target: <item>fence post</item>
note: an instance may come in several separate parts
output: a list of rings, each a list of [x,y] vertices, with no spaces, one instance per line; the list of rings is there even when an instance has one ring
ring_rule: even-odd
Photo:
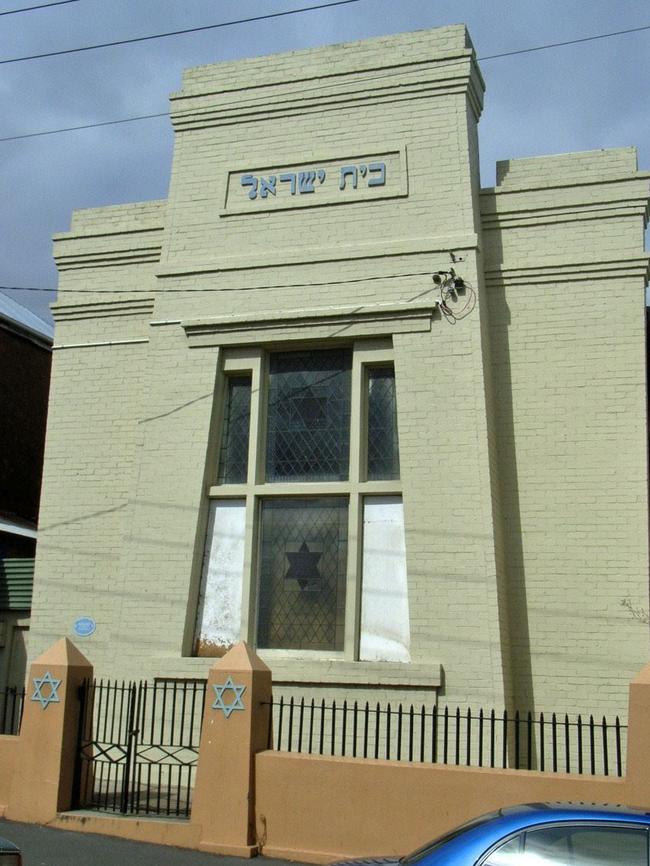
[[[271,698],[271,671],[245,643],[239,643],[213,665],[209,671],[195,787],[190,821],[201,826],[199,848],[215,853],[251,857],[258,853],[255,831],[255,753],[267,749]]]
[[[77,736],[80,710],[79,689],[84,679],[93,677],[93,667],[67,638],[62,638],[47,650],[32,663],[26,690],[17,761],[6,817],[11,820],[44,824],[53,819],[57,813],[71,809],[77,746]]]
[[[650,801],[650,664],[645,666],[630,684],[629,693],[627,756],[625,779],[627,802],[631,805],[647,806]]]

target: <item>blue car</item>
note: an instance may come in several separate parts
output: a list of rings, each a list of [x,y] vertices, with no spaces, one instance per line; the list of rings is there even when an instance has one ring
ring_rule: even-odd
[[[502,809],[467,822],[403,858],[378,858],[347,861],[347,866],[440,866],[649,866],[650,812],[622,807],[559,803],[522,805]]]

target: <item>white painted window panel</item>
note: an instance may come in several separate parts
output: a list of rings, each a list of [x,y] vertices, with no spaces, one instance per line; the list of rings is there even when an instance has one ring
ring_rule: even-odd
[[[403,506],[401,496],[364,497],[363,554],[361,615],[360,659],[368,661],[387,661],[410,662],[410,631]]]
[[[245,500],[215,500],[210,503],[210,509],[198,610],[196,634],[201,647],[229,647],[240,640],[241,613],[245,540]]]

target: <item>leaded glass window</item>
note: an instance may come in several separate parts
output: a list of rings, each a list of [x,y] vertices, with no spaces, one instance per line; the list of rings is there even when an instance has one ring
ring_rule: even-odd
[[[344,497],[323,497],[315,499],[292,498],[263,501],[261,512],[261,558],[258,615],[258,646],[262,648],[319,650],[343,650],[345,614],[345,588],[347,561],[348,500]]]
[[[270,359],[267,422],[266,482],[307,481],[339,481],[348,479],[349,463],[351,361],[351,351],[346,349],[303,352],[273,353]]]
[[[367,413],[367,480],[387,480],[398,479],[400,475],[397,421],[397,410],[394,372],[392,368],[370,368],[368,372]]]
[[[222,433],[218,475],[218,484],[244,483],[247,477],[251,394],[251,376],[246,376],[228,377]]]
[[[239,347],[223,351],[223,406],[218,465],[207,493],[213,505],[207,512],[207,537],[195,632],[195,653],[217,655],[238,636],[267,651],[309,652],[351,660],[408,661],[410,636],[404,519],[401,501],[393,349],[389,339],[357,339],[347,347],[267,353],[262,347]]]

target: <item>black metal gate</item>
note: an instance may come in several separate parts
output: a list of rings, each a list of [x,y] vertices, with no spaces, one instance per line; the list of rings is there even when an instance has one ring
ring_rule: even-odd
[[[0,735],[17,735],[20,731],[23,710],[25,697],[25,689],[19,689],[15,687],[10,687],[0,691]]]
[[[204,681],[184,681],[163,680],[150,684],[145,682],[87,681],[80,689],[80,712],[76,769],[73,807],[131,814],[153,814],[188,818],[196,768],[206,686]]]

